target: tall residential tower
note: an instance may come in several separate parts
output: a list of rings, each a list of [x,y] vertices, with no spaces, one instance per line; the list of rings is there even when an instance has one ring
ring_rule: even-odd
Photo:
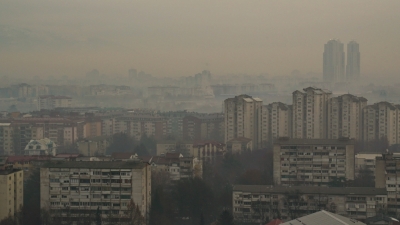
[[[344,69],[345,65],[345,60],[344,47],[340,40],[336,39],[332,39],[327,42],[324,47],[323,60],[323,78],[325,82],[338,82],[345,81],[345,73]]]
[[[262,118],[262,100],[258,98],[254,98],[250,96],[246,95],[240,95],[233,98],[229,98],[224,101],[225,109],[225,143],[226,143],[237,138],[247,138],[252,140],[252,149],[256,149],[262,146],[262,128],[261,124]]]
[[[356,80],[359,78],[360,74],[360,59],[359,44],[355,41],[350,41],[347,45],[347,59],[346,72],[346,76],[347,80]]]

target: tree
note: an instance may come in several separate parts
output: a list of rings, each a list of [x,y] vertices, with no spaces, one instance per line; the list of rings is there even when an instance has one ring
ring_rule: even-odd
[[[101,214],[99,206],[96,211],[96,225],[102,225]]]
[[[157,225],[161,224],[166,225],[170,225],[174,224],[174,221],[175,213],[173,212],[174,208],[172,204],[173,200],[172,198],[167,198],[171,196],[166,196],[164,192],[164,189],[162,185],[157,186],[153,191],[152,189],[152,202],[150,210],[149,223],[151,225]]]
[[[220,215],[217,221],[217,225],[234,225],[233,216],[228,212],[230,211],[224,210]]]
[[[187,179],[178,181],[174,187],[172,195],[176,202],[176,206],[179,212],[178,216],[183,217],[188,217],[193,221],[198,221],[202,212],[205,215],[211,215],[214,211],[215,206],[213,203],[215,200],[213,193],[211,189],[202,179],[198,178],[194,178],[192,179]],[[206,220],[210,220],[210,217],[204,219]]]
[[[145,156],[149,155],[149,154],[146,147],[142,142],[141,144],[137,146],[134,148],[134,152],[139,156]]]
[[[328,185],[331,187],[346,187],[348,182],[347,182],[346,178],[342,177],[333,177],[331,181],[330,181]]]
[[[358,175],[352,182],[351,186],[356,187],[375,187],[374,176],[373,171],[367,168],[361,168]]]
[[[289,217],[292,219],[294,219],[300,216],[301,215],[300,208],[304,202],[306,204],[304,199],[302,197],[303,194],[297,189],[296,190],[288,192],[285,193],[284,202],[287,208]]]
[[[264,224],[265,223],[269,222],[269,215],[270,207],[267,203],[266,201],[261,201],[261,199],[258,200],[253,202],[252,203],[251,207],[255,213],[259,215],[260,219],[260,221],[259,222]]]
[[[204,217],[203,213],[201,213],[200,218],[200,225],[205,225]]]
[[[267,184],[267,183],[263,175],[261,170],[255,169],[248,169],[237,179],[237,183],[245,185],[263,185]]]
[[[30,175],[25,182],[24,189],[24,193],[23,200],[24,204],[22,210],[23,219],[24,218],[30,218],[25,221],[24,221],[26,225],[38,225],[42,224],[41,220],[40,197],[40,169],[38,168],[33,169],[33,170]]]
[[[139,205],[135,204],[133,200],[134,199],[131,199],[129,204],[127,205],[129,218],[128,224],[131,225],[143,225],[145,222],[145,220],[139,208]]]
[[[113,135],[111,143],[107,149],[107,154],[111,154],[115,152],[133,152],[136,145],[135,140],[127,134],[125,133],[117,133]]]
[[[140,142],[142,144],[146,147],[147,151],[153,155],[153,154],[155,155],[156,153],[157,143],[154,137],[150,137],[145,134],[144,133],[141,137]]]

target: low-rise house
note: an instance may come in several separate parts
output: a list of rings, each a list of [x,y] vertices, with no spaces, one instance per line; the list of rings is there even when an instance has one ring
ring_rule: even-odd
[[[24,150],[24,155],[30,155],[28,156],[37,155],[48,155],[55,156],[56,154],[56,150],[57,146],[54,142],[47,138],[42,138],[44,139],[35,140],[31,140],[26,146]]]

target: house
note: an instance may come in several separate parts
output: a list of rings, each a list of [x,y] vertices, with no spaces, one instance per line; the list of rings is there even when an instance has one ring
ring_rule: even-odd
[[[56,155],[56,151],[57,145],[51,140],[47,138],[42,138],[44,139],[35,140],[31,140],[26,146],[24,150],[24,155],[49,155],[54,156]]]

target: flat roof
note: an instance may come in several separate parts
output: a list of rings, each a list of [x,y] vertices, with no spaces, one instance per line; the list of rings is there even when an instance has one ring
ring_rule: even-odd
[[[14,169],[6,170],[8,169],[4,170],[0,170],[0,175],[8,175],[22,170],[19,169]]]
[[[304,194],[317,194],[322,193],[320,194],[341,195],[387,195],[386,188],[362,187],[329,187],[307,186],[285,187],[279,186],[257,185],[236,185],[233,187],[233,191],[249,192],[254,193],[270,193],[283,194],[287,192],[298,190]]]
[[[141,169],[145,167],[146,163],[134,161],[81,161],[57,161],[53,162],[49,162],[47,163],[42,167],[47,168],[77,168],[98,169]]]

